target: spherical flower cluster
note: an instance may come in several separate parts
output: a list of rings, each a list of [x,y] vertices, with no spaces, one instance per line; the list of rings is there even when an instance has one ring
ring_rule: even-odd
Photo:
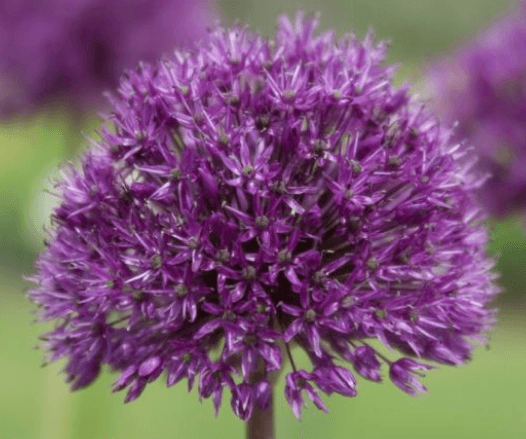
[[[212,15],[207,0],[42,0],[3,0],[0,4],[0,114],[5,115],[29,111],[58,99],[80,108],[98,103],[103,89],[115,87],[124,68],[132,68],[141,60],[155,60],[167,51],[171,51],[175,45],[187,43],[206,34],[205,28]]]
[[[457,139],[466,138],[476,147],[481,157],[479,163],[482,170],[491,176],[480,192],[481,199],[492,215],[504,216],[517,211],[526,211],[526,113],[526,0],[519,9],[495,23],[474,41],[463,47],[450,57],[437,61],[430,66],[427,82],[433,91],[436,109],[447,123],[458,122]]]
[[[406,88],[392,87],[393,68],[381,65],[387,46],[374,44],[371,34],[362,43],[350,34],[335,42],[333,33],[316,34],[317,19],[298,16],[295,23],[283,18],[272,41],[241,28],[217,30],[194,51],[177,51],[173,58],[129,72],[112,99],[112,127],[101,130],[101,139],[82,159],[82,171],[69,170],[58,187],[62,195],[46,251],[40,257],[30,298],[41,307],[41,318],[59,322],[44,338],[51,360],[67,357],[65,372],[74,390],[91,384],[104,364],[121,373],[114,390],[128,389],[126,401],[136,399],[147,385],[165,372],[168,387],[186,378],[190,389],[196,380],[200,398],[211,398],[217,412],[225,388],[231,391],[233,412],[248,420],[255,406],[265,410],[269,403],[273,376],[289,362],[293,370],[285,376],[285,396],[298,418],[306,396],[325,411],[320,392],[356,396],[356,380],[349,367],[368,380],[381,381],[381,364],[387,364],[392,382],[411,395],[426,389],[416,379],[429,366],[404,355],[457,366],[469,359],[473,340],[480,341],[493,321],[493,312],[484,308],[497,292],[485,250],[486,234],[473,193],[479,183],[470,170],[464,146],[450,142],[450,135],[416,102],[409,99]],[[305,351],[313,366],[307,370],[295,366],[293,346]],[[398,359],[389,359],[368,341],[377,340],[403,355]]]

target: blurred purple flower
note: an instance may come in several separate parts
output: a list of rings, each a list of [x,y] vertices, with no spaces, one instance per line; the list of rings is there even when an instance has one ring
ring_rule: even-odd
[[[436,108],[447,123],[458,122],[457,139],[467,138],[476,148],[481,157],[479,163],[482,171],[491,176],[480,192],[482,201],[491,214],[502,217],[517,211],[526,212],[526,4],[524,0],[518,9],[493,24],[472,42],[459,49],[453,55],[437,61],[430,66],[427,80],[435,101]]]
[[[168,386],[186,378],[191,389],[197,377],[200,398],[212,398],[217,413],[225,386],[231,391],[233,411],[243,419],[249,418],[256,404],[263,410],[269,405],[271,374],[282,369],[287,357],[294,370],[286,376],[285,397],[299,418],[305,395],[325,411],[319,392],[356,396],[356,381],[348,366],[367,379],[380,382],[381,362],[390,365],[392,380],[409,393],[422,389],[413,376],[417,363],[407,359],[392,362],[365,341],[374,338],[404,354],[454,365],[468,361],[473,340],[482,341],[495,316],[486,306],[498,292],[493,283],[492,262],[485,257],[486,232],[473,195],[479,184],[465,158],[471,150],[450,141],[450,136],[419,103],[391,84],[394,68],[382,66],[386,45],[374,45],[371,34],[362,43],[350,34],[335,42],[333,33],[315,34],[317,19],[299,17],[294,24],[282,17],[275,39],[269,41],[242,28],[215,31],[197,50],[176,52],[173,58],[129,72],[111,100],[113,128],[102,128],[100,142],[82,158],[82,171],[70,170],[58,186],[63,198],[53,217],[54,225],[46,251],[40,256],[29,297],[41,307],[40,318],[59,321],[55,329],[43,337],[51,360],[67,357],[66,374],[74,389],[91,384],[104,363],[121,373],[114,390],[128,389],[127,402],[138,397],[146,385],[166,370]],[[290,347],[303,348],[312,363],[311,372],[296,368]]]
[[[208,0],[3,0],[0,4],[0,114],[9,115],[14,113],[32,111],[55,100],[63,100],[77,109],[100,103],[102,90],[115,87],[124,69],[133,67],[140,61],[155,61],[165,52],[173,50],[174,46],[188,43],[205,35],[205,27],[211,23],[213,15]]]

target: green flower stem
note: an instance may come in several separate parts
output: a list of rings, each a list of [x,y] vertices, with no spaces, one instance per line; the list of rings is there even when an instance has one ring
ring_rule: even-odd
[[[273,390],[272,388],[269,407],[263,411],[256,404],[250,419],[246,424],[246,439],[275,439],[274,404]],[[260,373],[253,373],[253,377],[256,381],[260,379]]]

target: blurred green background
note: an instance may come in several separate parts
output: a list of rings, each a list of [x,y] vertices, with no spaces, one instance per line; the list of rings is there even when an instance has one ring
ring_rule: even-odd
[[[54,198],[43,190],[51,187],[47,178],[56,174],[60,163],[70,158],[68,145],[77,141],[65,112],[54,109],[27,120],[0,126],[0,439],[66,439],[221,438],[244,437],[244,425],[231,412],[226,394],[219,417],[215,420],[210,402],[199,403],[195,392],[187,394],[185,384],[167,390],[162,380],[150,385],[138,401],[123,406],[124,393],[111,394],[110,384],[115,377],[105,373],[91,388],[71,394],[59,374],[61,364],[40,368],[43,352],[33,349],[44,327],[31,323],[30,305],[24,297],[22,275],[30,273],[35,255],[42,247],[42,225],[46,223]],[[499,300],[500,318],[488,350],[481,348],[475,352],[473,363],[460,368],[444,368],[430,372],[425,382],[431,394],[415,399],[408,397],[388,382],[379,385],[359,380],[359,397],[352,399],[339,397],[325,398],[331,414],[324,414],[309,405],[301,422],[296,421],[284,400],[282,383],[276,392],[278,438],[405,438],[526,438],[526,276],[526,241],[522,219],[515,218],[492,225],[491,253],[501,256],[497,268],[502,274],[500,282],[507,291]],[[402,64],[398,79],[417,80],[426,59],[448,51],[479,31],[493,18],[507,9],[512,2],[503,0],[356,0],[294,1],[286,0],[246,1],[222,0],[219,4],[224,23],[230,24],[237,19],[266,34],[273,33],[277,15],[283,12],[292,14],[300,7],[307,11],[321,11],[322,29],[334,28],[340,33],[353,29],[362,37],[368,27],[374,27],[378,38],[393,40],[389,61]],[[98,122],[94,118],[87,126],[96,127]]]

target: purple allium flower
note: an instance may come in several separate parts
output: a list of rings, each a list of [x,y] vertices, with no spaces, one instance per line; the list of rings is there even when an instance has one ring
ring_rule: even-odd
[[[0,114],[29,111],[59,98],[79,108],[97,103],[104,89],[116,86],[123,69],[133,67],[140,61],[154,61],[167,51],[171,51],[175,45],[187,43],[206,34],[205,29],[212,17],[207,0],[3,0],[0,4]]]
[[[419,392],[425,392],[426,388],[413,376],[415,375],[424,376],[417,370],[428,370],[434,367],[420,363],[408,358],[403,358],[391,364],[389,374],[392,381],[400,388],[411,395],[415,395]]]
[[[526,103],[526,1],[522,1],[519,8],[495,23],[472,42],[457,50],[452,56],[437,61],[430,66],[427,81],[434,95],[436,109],[448,123],[459,121],[458,138],[467,138],[476,148],[481,157],[479,163],[483,172],[492,175],[480,191],[481,199],[492,215],[504,216],[517,211],[526,211]]]
[[[388,364],[392,381],[410,394],[425,390],[415,379],[416,370],[430,368],[406,357],[392,361],[367,342],[377,340],[400,354],[455,365],[468,361],[473,341],[482,341],[495,316],[485,307],[497,293],[491,270],[493,263],[485,257],[486,229],[480,224],[484,218],[473,198],[479,183],[465,157],[471,152],[451,137],[419,103],[409,98],[406,87],[396,90],[391,83],[394,68],[381,65],[387,45],[375,45],[370,34],[362,43],[350,34],[335,42],[333,33],[315,35],[317,20],[299,15],[295,23],[281,18],[275,39],[268,40],[241,28],[217,30],[194,51],[177,51],[173,58],[129,72],[111,100],[113,129],[102,128],[100,141],[82,159],[82,169],[67,171],[58,187],[62,195],[46,251],[40,257],[30,298],[41,307],[41,319],[59,321],[55,329],[43,337],[51,360],[67,357],[66,374],[74,390],[92,383],[105,363],[121,373],[114,390],[128,389],[127,402],[138,397],[147,384],[166,371],[168,387],[186,378],[190,389],[196,381],[200,398],[211,398],[217,413],[226,387],[231,393],[234,413],[246,420],[256,407],[266,409],[271,393],[272,378],[289,360],[294,370],[285,376],[285,397],[299,418],[305,395],[325,411],[320,392],[356,396],[356,381],[349,367],[368,380],[381,381],[381,363]],[[303,348],[312,362],[312,371],[297,368],[290,347]]]

